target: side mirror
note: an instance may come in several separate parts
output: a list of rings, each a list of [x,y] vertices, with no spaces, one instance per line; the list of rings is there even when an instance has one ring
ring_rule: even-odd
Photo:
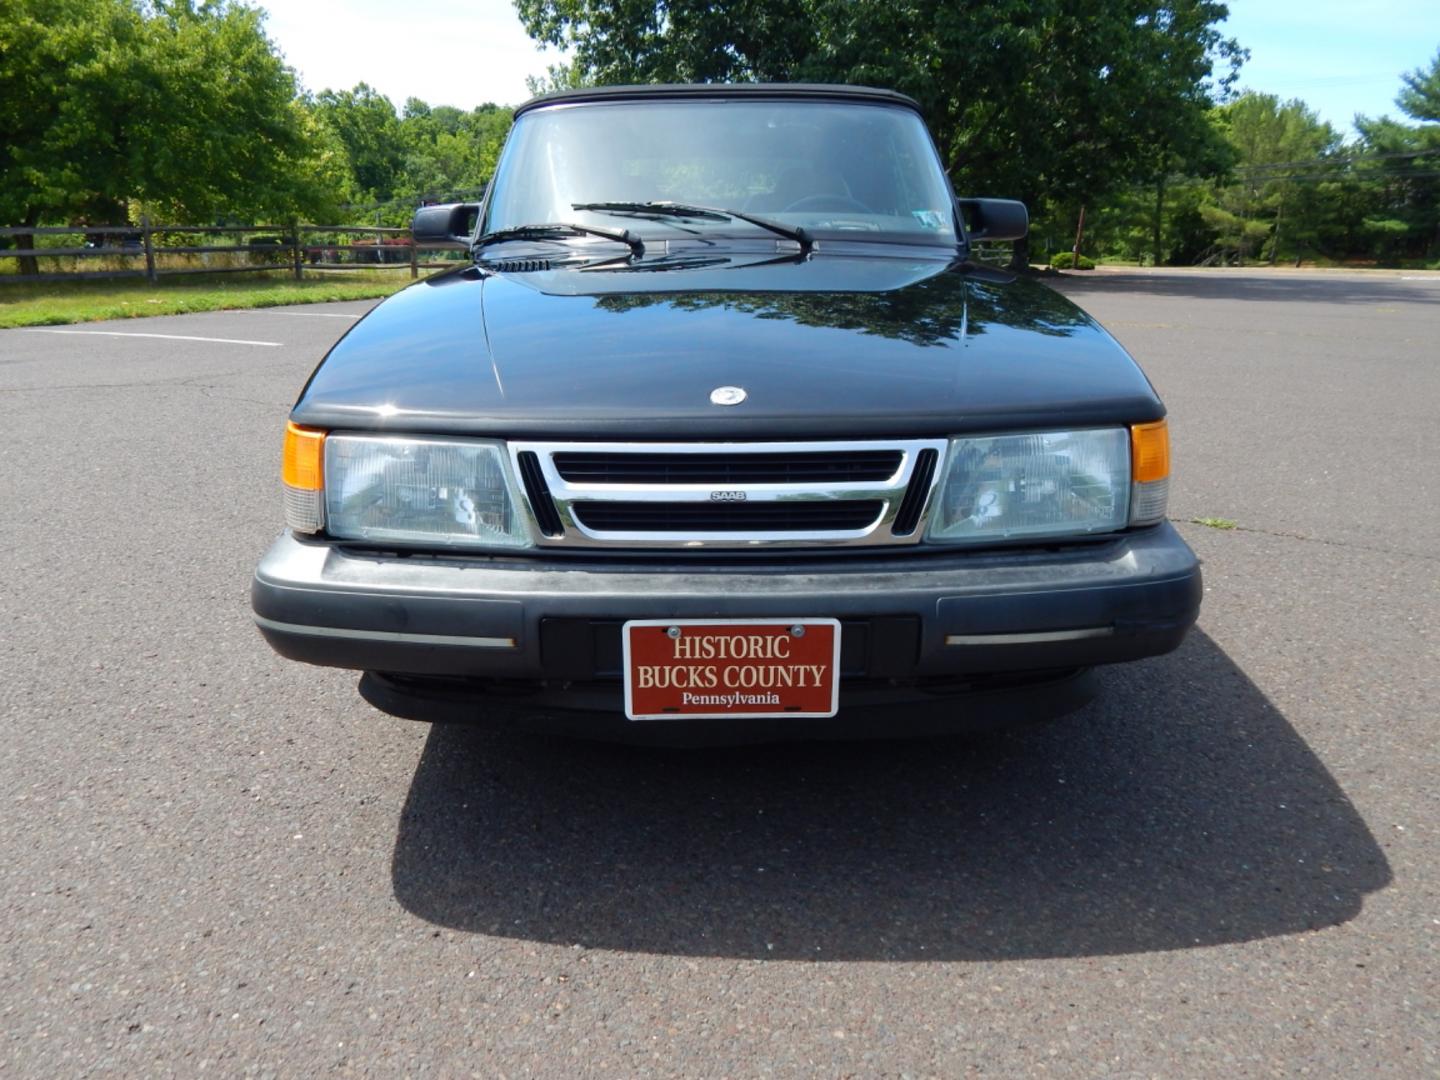
[[[983,198],[962,198],[957,200],[964,219],[970,241],[1010,241],[1022,239],[1028,234],[1028,212],[1024,204],[1018,200]]]
[[[457,203],[422,207],[415,212],[411,228],[413,241],[416,247],[468,247],[479,211],[479,203]]]

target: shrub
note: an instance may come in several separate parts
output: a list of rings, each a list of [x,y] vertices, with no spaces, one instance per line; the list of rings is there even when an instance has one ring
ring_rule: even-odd
[[[1073,252],[1061,252],[1051,256],[1050,267],[1057,270],[1067,269],[1094,270],[1096,265],[1095,260],[1080,254],[1077,267]]]

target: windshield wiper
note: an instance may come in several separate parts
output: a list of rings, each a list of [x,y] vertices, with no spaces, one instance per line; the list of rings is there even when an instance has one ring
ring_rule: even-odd
[[[809,252],[814,241],[802,227],[785,225],[771,220],[728,208],[718,208],[667,201],[616,202],[572,203],[572,209],[593,211],[602,213],[659,215],[709,220],[737,219],[747,222],[800,244],[803,252]]]
[[[728,211],[666,201],[629,202],[608,201],[602,202],[572,204],[572,209],[632,214],[645,214],[661,217],[668,216],[721,221],[730,219],[735,216]]]
[[[514,240],[550,240],[585,235],[592,235],[628,245],[635,257],[644,253],[644,242],[629,231],[569,223],[548,223],[523,225],[501,229],[480,236],[474,245],[477,250],[489,244]]]

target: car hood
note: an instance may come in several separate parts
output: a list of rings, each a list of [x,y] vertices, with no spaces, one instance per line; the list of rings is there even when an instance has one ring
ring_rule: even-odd
[[[445,274],[410,287],[380,305],[337,344],[316,371],[292,414],[296,422],[322,427],[541,437],[626,438],[750,438],[903,435],[1142,422],[1163,416],[1163,406],[1125,351],[1074,304],[1036,281],[929,255],[817,254],[807,259],[777,257],[772,247],[768,257],[688,253],[621,265],[518,262]],[[739,405],[713,405],[710,393],[722,385],[746,391]]]

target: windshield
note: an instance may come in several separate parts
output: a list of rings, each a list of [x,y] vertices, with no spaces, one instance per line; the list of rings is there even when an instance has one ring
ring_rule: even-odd
[[[954,214],[946,181],[925,127],[917,114],[900,107],[829,102],[720,100],[700,102],[657,101],[556,106],[528,112],[516,122],[496,172],[482,233],[551,221],[624,227],[645,238],[665,238],[768,235],[753,223],[713,216],[666,216],[657,220],[633,203],[669,202],[740,211],[822,236],[842,234],[851,239],[882,239],[955,246]],[[576,210],[576,204],[627,203],[633,207]]]

